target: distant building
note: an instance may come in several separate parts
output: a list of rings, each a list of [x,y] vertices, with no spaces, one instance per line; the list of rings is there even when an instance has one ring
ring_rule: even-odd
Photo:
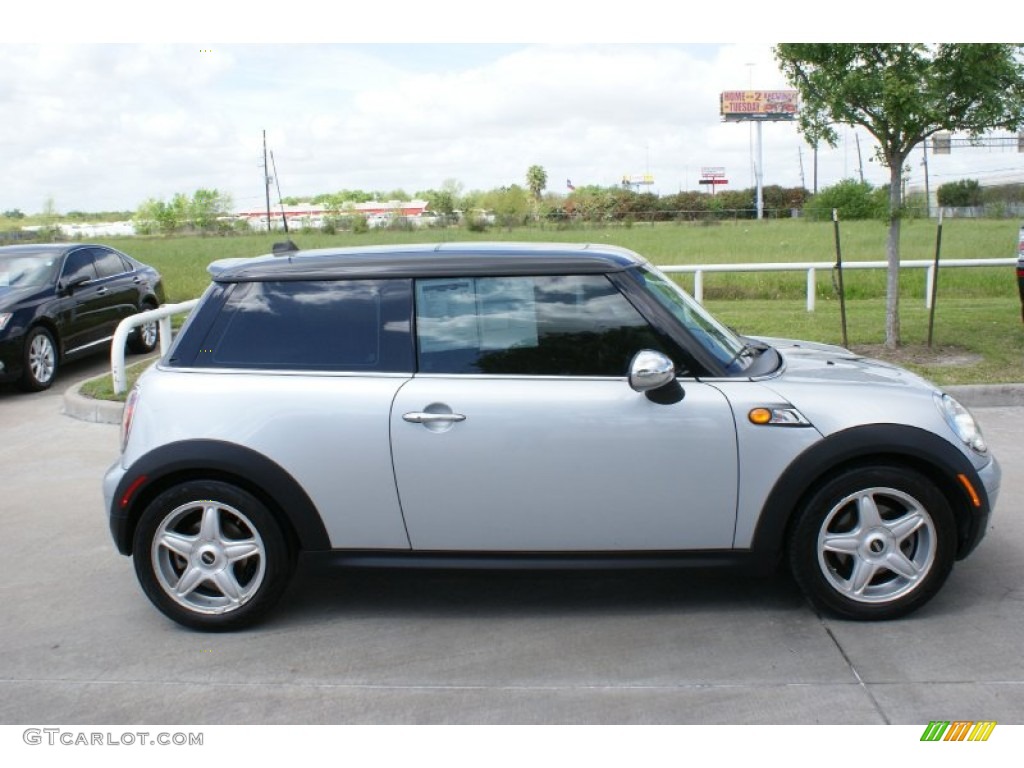
[[[325,219],[331,216],[363,216],[372,226],[397,217],[404,217],[414,221],[426,213],[429,203],[422,200],[411,201],[376,201],[346,204],[340,211],[329,209],[319,204],[305,203],[307,204],[273,206],[270,211],[271,227],[275,229],[283,228],[282,219],[287,220],[290,228],[309,227],[318,228],[322,227]],[[246,221],[252,229],[267,229],[267,212],[266,208],[238,211],[233,218]]]

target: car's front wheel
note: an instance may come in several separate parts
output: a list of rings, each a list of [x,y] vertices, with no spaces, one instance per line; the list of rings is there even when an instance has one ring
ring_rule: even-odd
[[[39,391],[49,388],[52,384],[56,376],[59,358],[56,343],[52,334],[45,328],[40,326],[30,330],[25,340],[23,371],[19,384],[20,388],[26,391]]]
[[[956,533],[954,519],[948,500],[926,477],[910,469],[879,466],[850,469],[830,479],[811,496],[791,533],[789,544],[790,563],[795,578],[813,605],[852,619],[891,619],[911,613],[932,598],[945,581],[955,560]]]
[[[196,629],[212,631],[239,629],[260,620],[282,594],[292,573],[293,559],[286,539],[274,516],[260,500],[241,488],[220,481],[189,481],[161,493],[143,512],[135,534],[133,555],[136,573],[145,593],[159,610],[178,623]]]

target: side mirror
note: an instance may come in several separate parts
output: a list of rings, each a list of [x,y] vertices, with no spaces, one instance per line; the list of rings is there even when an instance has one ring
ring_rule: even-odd
[[[647,392],[664,386],[675,380],[675,370],[673,362],[664,354],[650,350],[642,350],[635,355],[630,364],[628,380],[631,388],[638,392]]]
[[[75,289],[89,281],[88,277],[84,275],[79,275],[64,283],[61,287],[60,291],[62,295],[69,296],[74,293]]]
[[[644,393],[648,399],[657,404],[673,404],[683,400],[684,391],[677,381],[674,365],[670,358],[662,353],[651,350],[642,350],[635,355],[630,363],[628,379],[629,385],[634,391]]]

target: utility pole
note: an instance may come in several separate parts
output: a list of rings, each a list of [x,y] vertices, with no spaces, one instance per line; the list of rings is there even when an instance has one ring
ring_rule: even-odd
[[[271,179],[269,172],[267,159],[266,133],[263,129],[263,167],[264,183],[266,198],[266,213],[267,231],[270,232],[272,230],[271,223],[270,183]]]
[[[926,208],[926,218],[930,218],[930,195],[929,182],[928,159],[928,154],[927,149],[928,141],[926,138],[922,143],[925,188]],[[940,223],[941,221],[941,212],[940,214]]]
[[[763,156],[762,125],[763,121],[756,121],[757,129],[757,147],[756,178],[756,201],[757,219],[762,221],[764,214],[763,191]]]
[[[855,130],[855,135],[857,152],[858,158],[859,176],[861,184],[865,184],[863,163],[859,138],[859,134]]]
[[[812,194],[818,194],[818,145],[816,141],[814,145],[813,160],[813,187]]]

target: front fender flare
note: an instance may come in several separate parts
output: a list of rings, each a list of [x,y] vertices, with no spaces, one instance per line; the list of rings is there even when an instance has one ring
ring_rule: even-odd
[[[783,551],[790,523],[800,511],[805,500],[824,479],[843,467],[875,463],[902,464],[914,467],[934,482],[949,500],[957,519],[959,536],[958,557],[964,556],[980,538],[987,522],[991,506],[984,485],[971,461],[950,442],[926,430],[900,424],[876,424],[855,427],[836,433],[809,447],[794,460],[776,482],[762,508],[752,542],[752,550],[761,557],[777,558]],[[980,506],[975,507],[968,493],[956,476],[963,474],[968,479],[978,494]]]

